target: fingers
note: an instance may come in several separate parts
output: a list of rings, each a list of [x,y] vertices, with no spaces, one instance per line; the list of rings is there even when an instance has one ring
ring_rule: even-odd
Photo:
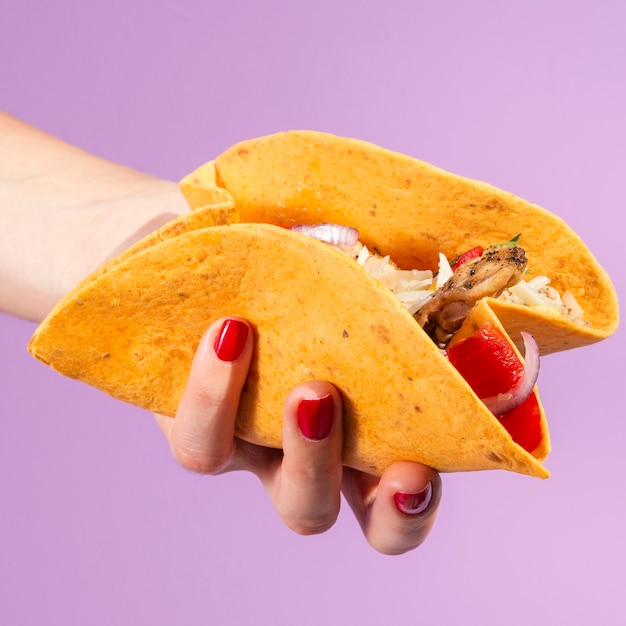
[[[169,441],[173,455],[181,465],[190,470],[203,473],[218,473],[225,470],[234,457],[236,442],[233,434],[240,394],[247,374],[252,352],[252,332],[245,321],[235,318],[220,319],[212,325],[201,339],[192,363],[186,387],[180,402],[175,419],[156,416]]]
[[[285,400],[283,420],[283,452],[253,445],[233,437],[240,394],[246,378],[253,348],[252,332],[246,322],[236,317],[216,321],[202,337],[193,360],[186,388],[181,399],[175,419],[156,415],[157,420],[168,438],[174,456],[183,467],[196,472],[214,474],[244,468],[258,475],[266,488],[280,517],[287,526],[299,534],[314,534],[326,531],[334,524],[339,513],[342,489],[360,524],[369,543],[381,553],[400,554],[419,546],[432,528],[441,495],[441,482],[437,473],[426,466],[413,463],[396,463],[379,479],[342,466],[342,407],[340,394],[330,383],[314,381],[296,387]]]
[[[441,496],[441,480],[437,472],[421,464],[403,462],[392,465],[380,479],[348,469],[344,470],[343,492],[357,518],[370,545],[383,554],[401,554],[416,548],[425,540],[434,523]]]
[[[281,518],[286,525],[297,533],[306,535],[320,533],[329,529],[337,519],[340,507],[340,493],[342,478],[342,418],[341,399],[336,389],[328,383],[315,381],[298,386],[287,397],[284,407],[283,448],[284,455],[280,467],[260,475]]]

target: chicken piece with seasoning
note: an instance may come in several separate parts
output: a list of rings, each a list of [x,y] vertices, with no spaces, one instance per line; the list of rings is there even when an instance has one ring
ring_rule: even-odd
[[[487,297],[497,297],[506,289],[521,281],[527,264],[526,252],[521,247],[504,245],[489,248],[478,258],[465,263],[458,268],[453,275],[420,309],[416,315],[417,321],[439,346],[444,348],[462,324],[472,307],[481,299]]]

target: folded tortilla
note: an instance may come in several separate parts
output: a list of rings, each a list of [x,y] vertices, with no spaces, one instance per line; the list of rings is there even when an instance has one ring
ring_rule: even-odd
[[[43,323],[28,346],[34,355],[65,375],[84,381],[122,400],[161,414],[174,416],[198,341],[211,320],[237,313],[250,321],[255,331],[255,353],[241,401],[236,434],[252,442],[280,448],[284,397],[295,385],[310,379],[330,380],[340,389],[344,403],[346,465],[377,474],[397,460],[420,461],[443,471],[503,468],[539,476],[548,474],[537,458],[519,448],[391,292],[346,256],[324,244],[274,226],[262,224],[239,224],[194,230],[156,243],[115,264],[66,298],[65,304]]]
[[[544,478],[550,475],[542,463],[550,449],[547,424],[541,407],[542,442],[532,454],[519,447],[392,293],[351,259],[330,246],[271,223],[337,222],[357,226],[365,243],[391,256],[404,267],[434,267],[438,251],[451,255],[471,245],[506,241],[514,232],[524,232],[524,246],[536,267],[573,291],[585,309],[589,326],[575,327],[487,298],[473,308],[457,337],[489,320],[504,333],[520,329],[534,333],[544,352],[591,343],[611,334],[617,323],[617,303],[608,277],[575,234],[559,220],[544,210],[481,183],[472,182],[366,143],[317,133],[291,132],[239,144],[181,181],[181,188],[194,211],[152,234],[92,274],[63,299],[37,329],[28,347],[32,354],[61,373],[94,386],[115,397],[154,412],[174,417],[199,339],[213,319],[237,314],[249,320],[255,332],[255,351],[239,409],[236,435],[257,444],[281,447],[283,399],[294,386],[311,378],[334,382],[343,396],[345,428],[344,463],[361,470],[380,475],[394,461],[419,461],[442,471],[504,469]],[[540,244],[552,239],[569,246],[569,254],[545,251]],[[588,305],[589,292],[602,299],[602,306]],[[467,228],[459,229],[459,213],[468,214]],[[573,268],[585,271],[585,281]]]
[[[416,159],[366,142],[313,131],[291,131],[245,141],[234,146],[181,181],[181,189],[192,208],[206,204],[215,188],[226,189],[232,195],[243,222],[264,222],[285,224],[331,222],[357,227],[366,246],[392,258],[402,268],[436,269],[439,252],[450,258],[476,245],[486,248],[522,233],[521,244],[529,258],[528,275],[547,275],[558,293],[571,292],[584,310],[586,324],[582,325],[547,311],[490,299],[490,306],[521,349],[520,331],[527,331],[535,336],[542,354],[578,347],[599,341],[614,333],[618,324],[618,304],[615,290],[608,275],[581,239],[562,219],[537,205],[485,183],[458,176]]]

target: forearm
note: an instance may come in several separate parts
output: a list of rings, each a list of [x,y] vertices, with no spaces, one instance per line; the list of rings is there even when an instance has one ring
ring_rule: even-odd
[[[147,233],[188,209],[175,183],[158,179],[97,157],[56,139],[0,112],[0,311],[36,321],[40,320],[65,293],[85,275]]]

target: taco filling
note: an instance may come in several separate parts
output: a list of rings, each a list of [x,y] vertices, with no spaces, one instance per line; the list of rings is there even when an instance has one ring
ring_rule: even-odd
[[[439,270],[401,270],[389,257],[372,252],[359,241],[356,228],[324,223],[312,226],[299,225],[289,228],[332,245],[357,261],[368,273],[388,287],[440,348],[445,348],[465,319],[472,308],[479,300],[489,297],[538,309],[550,315],[562,316],[578,324],[585,324],[582,309],[570,292],[565,292],[562,296],[552,287],[548,276],[537,276],[528,281],[524,278],[527,265],[526,251],[518,245],[520,234],[504,244],[497,244],[486,249],[476,246],[449,262],[444,254],[439,254]]]

